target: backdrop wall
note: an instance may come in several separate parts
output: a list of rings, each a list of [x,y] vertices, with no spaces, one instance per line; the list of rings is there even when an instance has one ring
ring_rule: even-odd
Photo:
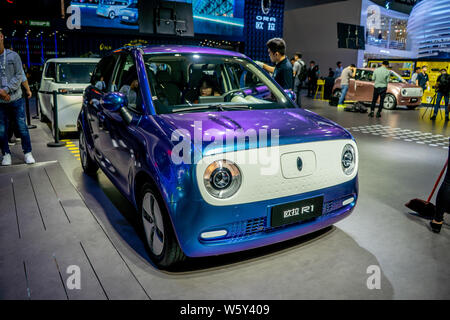
[[[307,7],[297,8],[288,4],[291,0],[286,0],[286,9],[284,15],[284,30],[283,35],[287,45],[287,52],[290,58],[297,50],[303,54],[303,59],[308,65],[310,60],[314,60],[320,66],[321,76],[327,76],[329,67],[336,69],[336,61],[342,61],[344,67],[352,63],[358,64],[362,64],[362,59],[358,55],[358,50],[338,48],[337,33],[337,22],[360,25],[361,15],[361,0],[350,0],[324,4]]]

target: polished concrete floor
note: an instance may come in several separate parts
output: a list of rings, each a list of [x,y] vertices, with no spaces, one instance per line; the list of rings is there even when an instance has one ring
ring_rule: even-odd
[[[404,203],[413,198],[426,198],[446,159],[450,129],[440,117],[435,123],[422,116],[424,109],[412,111],[405,109],[384,112],[381,119],[369,119],[366,114],[344,112],[321,101],[315,101],[304,98],[303,103],[310,110],[324,116],[349,129],[356,139],[360,154],[360,168],[359,172],[360,198],[353,214],[334,226],[315,234],[256,250],[211,258],[189,260],[184,268],[175,272],[164,272],[157,269],[150,262],[136,231],[133,209],[101,172],[96,180],[83,175],[76,151],[77,137],[65,137],[76,146],[50,149],[45,144],[52,139],[48,127],[34,120],[39,128],[31,130],[35,159],[40,162],[57,160],[121,258],[132,276],[115,284],[116,288],[128,288],[127,294],[100,295],[93,298],[182,299],[450,299],[450,233],[448,223],[439,234],[433,234],[428,228],[427,221],[410,215]],[[100,282],[112,282],[110,270],[118,257],[112,257],[108,267],[108,255],[92,265]],[[380,288],[368,289],[367,282],[371,283],[372,270],[378,267],[381,272]],[[19,146],[13,146],[14,164],[21,164],[23,157]],[[65,260],[77,265],[77,255]],[[54,297],[63,299],[78,297],[66,294]],[[8,278],[0,277],[0,289],[3,283]],[[0,269],[4,267],[5,260],[0,260]],[[5,293],[2,298],[13,298]],[[45,297],[52,298],[49,292]]]

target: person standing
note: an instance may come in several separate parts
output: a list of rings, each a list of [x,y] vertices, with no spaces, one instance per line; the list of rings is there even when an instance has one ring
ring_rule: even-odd
[[[391,72],[392,71],[388,70],[389,62],[385,60],[382,62],[382,66],[375,69],[373,73],[374,89],[373,97],[371,106],[371,110],[368,117],[373,117],[374,113],[375,105],[379,97],[380,101],[376,117],[379,118],[381,117],[381,112],[383,108],[384,100],[386,95],[388,83],[389,83]]]
[[[317,84],[318,76],[319,78],[318,66],[316,66],[315,61],[310,61],[310,66],[307,72],[308,84],[308,93],[307,97],[312,98],[314,95]]]
[[[438,114],[440,105],[442,98],[444,98],[445,106],[445,121],[449,121],[449,110],[448,110],[450,90],[450,75],[448,74],[446,69],[441,69],[441,75],[437,78],[436,87],[436,92],[437,96],[434,109],[434,113],[432,117],[431,116],[431,120],[435,120],[437,115]]]
[[[341,75],[343,71],[343,68],[342,63],[343,62],[339,61],[336,63],[337,67],[335,70],[334,75],[335,78],[339,78]]]
[[[339,99],[338,106],[338,107],[342,108],[345,107],[344,103],[346,95],[348,91],[350,79],[355,77],[356,73],[356,66],[355,64],[351,64],[351,65],[345,68],[342,72],[341,77],[340,75],[341,81],[341,95]]]
[[[420,67],[417,67],[416,66],[415,71],[411,77],[410,81],[408,81],[412,84],[416,84],[416,82],[418,75],[419,74],[421,69]]]
[[[36,163],[31,152],[32,150],[30,137],[27,125],[25,121],[24,101],[22,97],[21,83],[24,81],[24,73],[20,56],[15,52],[5,48],[4,43],[4,34],[0,28],[0,117],[0,145],[3,154],[2,165],[6,166],[12,163],[8,140],[7,127],[8,129],[8,112],[13,112],[18,130],[21,136],[22,147],[24,154],[24,159],[27,164]]]
[[[297,52],[294,56],[294,60],[295,60],[293,67],[294,83],[294,91],[296,95],[296,102],[299,107],[301,107],[301,92],[302,84],[305,79],[306,73],[306,67],[304,62],[302,59],[302,54]]]
[[[422,70],[418,75],[416,81],[416,85],[420,86],[423,90],[423,91],[430,90],[429,81],[429,77],[427,73],[426,74],[427,68],[427,66],[423,66],[422,69]]]
[[[431,230],[436,233],[440,232],[443,222],[443,218],[445,211],[448,215],[450,212],[450,171],[448,167],[446,173],[446,174],[437,195],[436,202],[436,206],[434,218],[430,223]],[[450,149],[449,149],[447,161],[450,159]],[[450,138],[449,141],[450,144]]]
[[[271,62],[275,64],[275,67],[273,67],[263,63],[261,65],[263,69],[272,74],[273,78],[283,89],[293,89],[293,69],[291,64],[285,55],[286,51],[286,45],[284,40],[280,38],[271,38],[266,44]]]

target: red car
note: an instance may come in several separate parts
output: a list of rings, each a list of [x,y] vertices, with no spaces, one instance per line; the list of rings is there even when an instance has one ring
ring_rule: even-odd
[[[410,109],[414,109],[421,104],[421,98],[423,94],[422,88],[413,84],[408,83],[399,75],[395,72],[391,70],[391,77],[389,85],[388,83],[387,93],[384,102],[384,108],[392,110],[401,105],[408,107]],[[374,89],[374,83],[372,79],[374,69],[368,68],[358,68],[356,72],[355,79],[351,79],[349,83],[349,88],[345,99],[365,103],[371,103]],[[340,97],[341,91],[341,78],[337,78],[333,87],[333,96]]]

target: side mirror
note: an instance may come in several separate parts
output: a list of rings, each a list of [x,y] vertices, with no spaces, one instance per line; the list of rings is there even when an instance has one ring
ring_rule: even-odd
[[[105,95],[102,100],[103,100],[103,107],[107,110],[111,112],[117,112],[122,108],[127,106],[128,102],[127,98],[124,94],[117,92],[113,92]]]
[[[294,102],[296,101],[296,94],[292,91],[294,90],[289,89],[285,89],[284,91],[290,99]]]

